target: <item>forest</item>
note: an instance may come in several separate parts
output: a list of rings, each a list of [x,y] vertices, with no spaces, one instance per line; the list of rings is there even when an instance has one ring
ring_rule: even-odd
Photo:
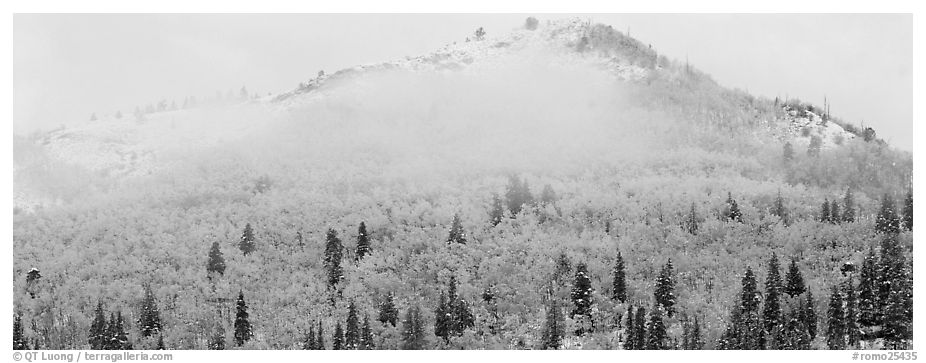
[[[317,82],[274,100],[278,108],[258,119],[248,103],[147,110],[141,127],[173,128],[222,108],[222,126],[233,130],[241,121],[261,125],[257,131],[191,152],[183,148],[158,155],[161,168],[143,176],[121,178],[71,165],[22,167],[22,179],[60,203],[13,214],[14,349],[568,349],[651,350],[674,349],[911,349],[913,219],[912,154],[890,147],[870,130],[853,127],[800,101],[759,98],[723,87],[685,63],[674,62],[608,26],[588,25],[563,62],[553,66],[515,61],[472,73],[431,73],[392,69],[346,75],[328,84]],[[821,114],[858,136],[835,141],[785,134],[780,125]],[[574,60],[609,56],[648,72],[640,80],[614,80]],[[44,161],[40,145],[16,156]],[[494,43],[486,48],[516,47]]]

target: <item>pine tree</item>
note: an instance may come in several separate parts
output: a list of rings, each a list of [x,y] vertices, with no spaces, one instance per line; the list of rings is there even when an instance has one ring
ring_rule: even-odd
[[[564,335],[564,328],[562,322],[562,317],[557,298],[551,296],[547,307],[546,318],[542,334],[541,343],[543,349],[559,349]]]
[[[370,243],[366,227],[364,222],[361,222],[358,231],[357,243],[356,252],[356,260],[359,261],[363,259],[367,255],[371,252]]]
[[[316,350],[317,337],[315,336],[314,321],[313,324],[309,326],[309,328],[306,334],[303,344],[303,350]]]
[[[806,291],[805,283],[802,274],[799,269],[795,258],[792,258],[786,276],[787,284],[784,291],[791,297],[798,296]]]
[[[900,230],[900,221],[895,210],[893,200],[888,194],[884,194],[880,210],[876,220],[876,231],[883,234],[897,234]]]
[[[571,296],[574,307],[570,315],[570,319],[576,316],[585,317],[590,321],[591,317],[592,295],[593,291],[590,279],[588,275],[587,268],[584,263],[579,263],[576,268],[576,273]],[[585,327],[581,326],[576,330],[576,335],[583,335],[586,331]],[[592,327],[588,327],[590,332]]]
[[[842,215],[842,221],[846,223],[851,223],[855,222],[856,214],[854,202],[854,198],[850,188],[848,188],[846,192],[845,196],[843,200],[844,209]]]
[[[821,209],[820,220],[821,223],[827,223],[831,221],[830,208],[830,204],[827,198],[825,200],[822,205]]]
[[[17,313],[14,317],[13,332],[13,350],[29,350],[29,347],[26,341],[23,325],[21,321],[21,315]]]
[[[141,311],[139,321],[141,332],[144,337],[149,337],[153,334],[157,334],[162,330],[161,321],[158,307],[152,290],[150,285],[146,285],[145,288],[144,298],[141,305]]]
[[[117,321],[114,313],[110,312],[109,320],[106,320],[104,332],[103,346],[102,349],[105,350],[114,350],[119,349],[118,340],[118,330]]]
[[[647,330],[646,349],[649,350],[664,350],[669,348],[666,343],[667,337],[666,328],[662,318],[662,307],[656,304],[650,312],[650,318],[648,322]]]
[[[841,222],[840,210],[838,204],[835,200],[831,202],[830,211],[830,223],[835,224],[837,224]]]
[[[335,326],[334,334],[332,338],[333,346],[333,350],[345,350],[344,334],[342,326],[339,320]]]
[[[326,241],[325,256],[324,260],[327,273],[327,284],[328,288],[333,288],[343,279],[341,263],[343,251],[343,247],[340,240],[337,236],[337,232],[333,229],[328,229],[326,236]]]
[[[93,321],[88,336],[90,345],[92,350],[103,350],[106,343],[106,320],[102,302],[98,302],[97,308],[96,308]]]
[[[696,235],[698,231],[699,227],[699,219],[698,217],[695,203],[692,203],[689,212],[684,221],[684,226],[685,231],[692,235]]]
[[[243,294],[243,292],[239,291],[239,295],[236,304],[236,317],[234,323],[235,332],[234,335],[236,346],[240,346],[249,341],[252,336],[252,328],[248,319],[249,315],[247,311],[247,306]]]
[[[901,283],[904,278],[904,265],[906,260],[896,234],[889,234],[883,238],[881,243],[880,260],[877,267],[878,285],[878,300],[880,304],[879,308],[882,312],[886,312],[888,301],[893,285]],[[886,319],[883,323],[887,323]]]
[[[864,331],[869,332],[876,326],[881,326],[881,313],[879,301],[879,282],[877,268],[877,255],[876,257],[874,246],[871,246],[868,253],[863,262],[860,273],[858,300],[859,325]],[[862,339],[867,340],[875,338],[867,334],[863,334]]]
[[[636,315],[634,319],[634,324],[635,324],[633,336],[634,340],[633,344],[634,348],[639,350],[646,349],[646,339],[647,335],[646,326],[646,310],[644,306],[640,306],[636,311]]]
[[[363,325],[361,331],[360,340],[360,344],[359,349],[364,350],[372,350],[376,349],[374,339],[370,325],[369,321],[369,317],[365,315],[363,321]]]
[[[353,301],[350,301],[348,309],[348,314],[346,322],[346,330],[344,336],[345,337],[344,344],[344,348],[348,350],[357,350],[360,346],[360,337],[361,339],[360,330],[359,319],[357,315],[356,307]]]
[[[727,204],[728,208],[726,216],[727,220],[730,221],[742,222],[742,217],[737,202],[732,198],[732,194],[728,192],[728,197]]]
[[[207,269],[207,274],[211,276],[212,274],[216,274],[223,275],[226,268],[225,262],[221,251],[219,247],[219,243],[216,241],[213,243],[208,256]]]
[[[249,222],[245,227],[244,231],[239,242],[239,248],[245,256],[247,255],[254,251],[255,251],[254,236],[252,228]]]
[[[623,344],[623,350],[632,350],[636,349],[635,342],[636,344],[635,332],[636,334],[636,328],[634,318],[634,308],[632,304],[627,311],[625,330],[625,334]]]
[[[467,242],[466,238],[466,234],[463,228],[458,214],[455,214],[452,221],[451,227],[447,241],[448,244],[457,243],[464,244]]]
[[[132,345],[128,338],[127,333],[125,329],[124,323],[124,319],[120,310],[117,314],[116,333],[115,337],[116,339],[115,346],[117,350],[132,350]]]
[[[833,286],[830,298],[829,308],[827,315],[827,326],[826,339],[828,348],[834,350],[841,350],[846,348],[845,340],[846,334],[846,327],[843,306],[843,299],[840,292],[836,286]]]
[[[317,341],[315,346],[317,350],[325,350],[324,331],[322,321],[318,321],[318,329],[316,335]]]
[[[420,314],[420,310],[416,305],[408,309],[402,323],[402,342],[401,349],[406,350],[418,350],[425,349],[426,342],[425,339],[423,325]]]
[[[913,198],[912,189],[910,189],[906,195],[904,200],[903,217],[903,225],[906,230],[912,231],[913,227]]]
[[[497,193],[492,193],[492,205],[490,213],[490,222],[492,226],[496,226],[501,223],[504,216],[504,207],[502,203],[501,199]]]
[[[792,305],[790,311],[787,315],[787,320],[785,332],[786,338],[786,343],[780,348],[787,350],[805,350],[810,348],[810,336],[804,323],[804,315],[805,307],[803,299],[799,301],[796,307]]]
[[[847,343],[847,348],[858,348],[861,337],[861,331],[858,320],[858,301],[853,280],[851,278],[847,281],[844,288],[845,306],[845,310],[844,314]]]
[[[744,349],[748,350],[761,349],[764,347],[764,330],[759,317],[759,300],[760,296],[757,288],[757,284],[755,276],[751,268],[747,268],[746,272],[741,281],[742,289],[739,306],[733,309],[725,331],[721,338],[720,345],[720,349]]]
[[[769,259],[767,276],[765,286],[765,300],[763,308],[763,319],[765,332],[768,337],[776,338],[776,334],[782,330],[784,322],[781,310],[779,298],[782,287],[782,282],[780,276],[777,256],[774,252]]]
[[[656,280],[654,294],[655,300],[657,305],[664,309],[669,317],[673,316],[675,311],[676,298],[674,292],[675,285],[674,276],[674,268],[671,259],[669,259],[662,269]]]
[[[442,292],[441,292],[438,305],[434,312],[435,318],[434,334],[443,339],[445,343],[449,343],[449,340],[452,333],[452,323],[453,325],[451,309],[447,301],[446,295]]]
[[[777,216],[781,221],[787,225],[789,223],[788,214],[784,201],[781,195],[780,188],[771,211],[772,214]]]
[[[811,340],[815,339],[817,334],[818,321],[816,311],[814,307],[814,300],[812,292],[808,288],[806,297],[806,301],[804,305],[803,316],[804,320],[803,321]]]
[[[156,350],[164,350],[166,349],[165,344],[163,338],[163,334],[159,334],[157,343]]]
[[[395,327],[397,323],[398,317],[398,310],[394,303],[394,298],[392,293],[388,293],[384,301],[380,305],[378,320],[384,324],[388,323]]]
[[[613,272],[612,293],[612,299],[617,300],[623,303],[627,300],[626,282],[626,276],[625,272],[624,261],[620,252],[618,252]]]

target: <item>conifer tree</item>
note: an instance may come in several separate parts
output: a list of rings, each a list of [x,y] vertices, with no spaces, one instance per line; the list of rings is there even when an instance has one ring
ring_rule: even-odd
[[[512,218],[516,217],[521,211],[523,205],[525,204],[524,195],[521,182],[517,175],[510,175],[505,195],[508,209],[511,213]]]
[[[557,200],[556,195],[554,191],[550,185],[546,184],[542,190],[541,195],[541,203],[545,205],[551,205]]]
[[[844,313],[847,344],[847,348],[858,348],[861,337],[861,332],[858,320],[858,300],[853,280],[851,278],[847,281],[844,287],[844,293],[845,309]]]
[[[303,344],[303,350],[316,350],[317,339],[315,335],[314,322],[310,325],[305,337]]]
[[[830,298],[829,307],[827,315],[827,326],[826,339],[828,348],[834,350],[841,350],[846,348],[845,340],[846,334],[846,327],[843,306],[843,299],[841,294],[837,287],[833,286]]]
[[[885,343],[885,348],[893,350],[899,350],[910,349],[909,345],[912,339],[912,320],[913,316],[912,293],[912,278],[905,274],[909,273],[905,269],[901,272],[905,275],[901,276],[896,280],[890,284],[890,292],[885,303],[882,335]]]
[[[649,350],[664,350],[669,348],[666,343],[667,337],[666,328],[662,316],[662,307],[656,304],[650,312],[650,318],[648,322],[647,330],[646,349]]]
[[[626,276],[625,272],[624,261],[620,252],[618,252],[613,272],[612,293],[612,299],[617,300],[623,303],[627,300],[626,282]]]
[[[673,316],[675,311],[676,298],[674,292],[675,285],[674,276],[674,267],[670,258],[659,273],[655,285],[654,297],[657,305],[664,309],[669,317]]]
[[[879,308],[882,312],[886,312],[889,297],[893,286],[903,282],[904,278],[904,268],[906,261],[903,251],[896,234],[888,234],[882,238],[880,256],[877,273],[878,279],[878,295]],[[884,323],[888,323],[885,319]]]
[[[577,315],[582,317],[586,317],[590,322],[591,318],[592,296],[593,290],[591,286],[591,281],[588,275],[587,268],[584,263],[579,263],[576,268],[576,273],[571,296],[574,307],[569,318],[573,318]],[[585,327],[580,326],[575,333],[580,336],[586,332]]]
[[[88,336],[90,345],[92,350],[100,350],[104,349],[106,342],[106,322],[105,313],[103,309],[102,302],[98,302],[97,308],[96,308],[93,321]]]
[[[888,194],[884,194],[880,210],[877,216],[876,223],[876,231],[883,234],[897,234],[900,230],[900,222],[894,207],[893,199]]]
[[[114,350],[119,349],[118,338],[118,327],[116,318],[114,313],[110,312],[109,318],[106,322],[104,332],[103,350]]]
[[[775,335],[782,330],[784,323],[779,300],[780,292],[782,289],[782,282],[780,276],[777,256],[774,252],[769,260],[768,269],[765,286],[765,300],[763,308],[763,319],[765,332],[768,337],[772,338],[773,343],[777,337]]]
[[[166,349],[165,344],[163,338],[163,334],[159,334],[157,343],[156,350],[164,350]]]
[[[840,215],[840,211],[838,203],[835,200],[831,202],[830,211],[830,223],[835,224],[841,223],[842,220]]]
[[[685,349],[692,350],[699,350],[703,349],[704,343],[702,339],[701,332],[701,328],[699,318],[695,316],[693,324],[690,328],[689,339],[689,346]]]
[[[226,267],[225,262],[217,241],[214,241],[211,248],[208,256],[207,269],[207,274],[211,276],[211,275],[216,274],[223,275]]]
[[[742,222],[742,218],[741,213],[736,200],[732,198],[732,193],[728,192],[727,208],[728,208],[726,217],[728,221]]]
[[[759,313],[759,307],[760,295],[757,288],[757,284],[755,276],[751,268],[747,268],[746,273],[742,281],[743,290],[742,290],[740,307],[742,311],[741,315],[743,336],[741,342],[741,349],[751,350],[762,349],[764,344],[764,330],[760,322]]]
[[[827,198],[825,200],[822,205],[821,209],[820,220],[821,223],[827,223],[831,221],[830,208],[830,204]]]
[[[324,331],[322,322],[321,319],[318,323],[318,328],[316,334],[317,341],[315,346],[317,350],[325,350]]]
[[[557,298],[551,296],[547,307],[546,318],[543,329],[541,342],[542,344],[542,349],[559,349],[564,335],[564,328],[562,322],[562,317]]]
[[[253,336],[251,324],[248,319],[249,315],[247,311],[248,308],[245,301],[242,291],[239,291],[239,295],[236,304],[236,317],[234,323],[235,332],[234,335],[236,346],[240,346],[247,342]]]
[[[816,311],[814,307],[814,300],[812,292],[808,288],[806,297],[806,301],[804,305],[803,316],[804,325],[809,335],[811,340],[815,339],[817,334],[817,327],[818,327]]]
[[[356,260],[359,261],[363,259],[367,255],[371,252],[370,243],[366,227],[364,222],[361,222],[358,231],[357,243],[356,252]]]
[[[879,296],[879,281],[877,273],[877,255],[876,257],[874,246],[871,246],[863,262],[860,273],[858,300],[859,324],[862,329],[867,332],[872,330],[872,328],[881,324],[881,314],[880,305],[878,300]],[[867,340],[875,338],[867,334],[863,334],[862,339]]]
[[[903,217],[903,228],[911,232],[913,228],[913,198],[912,189],[910,189],[906,195],[904,200]]]
[[[23,325],[21,321],[21,315],[16,313],[14,317],[13,332],[13,350],[29,350],[29,347],[26,341]]]
[[[161,330],[161,321],[158,307],[152,290],[150,285],[146,285],[145,288],[144,298],[142,302],[139,323],[142,335],[145,337],[149,337],[153,334],[158,334]]]
[[[435,318],[434,334],[444,340],[445,344],[449,342],[450,337],[452,333],[452,323],[453,325],[451,309],[448,303],[446,295],[442,292],[441,292],[438,305],[434,312]]]
[[[623,350],[632,350],[636,349],[635,342],[636,344],[635,332],[636,334],[636,328],[634,318],[634,308],[632,304],[627,310],[626,319],[625,332],[623,344]]]
[[[247,255],[254,251],[255,251],[254,237],[253,230],[249,222],[245,227],[244,231],[239,242],[239,248],[245,256]]]
[[[780,348],[787,350],[805,350],[810,348],[810,336],[804,323],[804,319],[803,315],[805,310],[804,301],[799,299],[797,306],[792,306],[789,313],[787,315],[787,320],[785,332],[786,338],[786,343]]]
[[[685,231],[692,235],[696,235],[698,231],[699,227],[699,219],[698,217],[695,203],[692,203],[689,212],[686,217],[684,221],[684,227]]]
[[[388,293],[384,301],[380,303],[380,306],[378,320],[384,324],[388,323],[395,327],[397,323],[398,317],[398,310],[394,303],[394,298],[392,293]]]
[[[332,338],[333,346],[332,350],[345,350],[344,343],[344,334],[342,326],[339,320],[335,326],[334,334]]]
[[[448,244],[457,243],[464,244],[467,242],[466,238],[466,234],[463,228],[458,214],[455,214],[452,221],[451,227],[447,241]]]
[[[133,349],[131,343],[128,338],[125,328],[123,315],[122,315],[120,310],[117,314],[116,320],[115,339],[114,346],[116,350],[129,350]]]
[[[855,205],[854,198],[852,193],[851,188],[847,188],[845,196],[843,200],[844,209],[842,213],[842,221],[846,223],[851,223],[855,222],[856,216]]]
[[[363,321],[363,325],[361,330],[360,341],[360,345],[359,349],[364,350],[372,350],[376,349],[374,339],[370,325],[369,321],[369,317],[365,314]]]
[[[636,315],[634,319],[634,324],[635,324],[633,336],[634,340],[633,344],[634,348],[639,350],[646,349],[646,339],[647,335],[646,326],[646,310],[644,306],[640,306],[636,311]]]
[[[353,301],[350,301],[348,309],[348,314],[346,322],[346,327],[344,344],[344,348],[348,350],[358,350],[361,344],[360,324],[355,305]]]
[[[788,213],[783,199],[781,195],[780,188],[771,211],[772,214],[778,216],[781,221],[787,225],[789,221],[788,217]]]
[[[796,259],[792,257],[786,276],[786,283],[785,292],[791,297],[798,296],[806,291],[805,283],[801,272],[797,265]]]
[[[492,204],[490,214],[490,222],[492,226],[496,226],[501,223],[504,216],[504,207],[500,198],[497,193],[492,193]]]
[[[402,323],[402,342],[401,349],[406,350],[418,350],[425,349],[426,342],[425,339],[423,325],[420,314],[420,309],[416,306],[408,308],[408,309]]]
[[[324,260],[327,273],[327,284],[328,288],[333,288],[343,279],[341,263],[343,251],[343,247],[340,240],[337,236],[337,232],[333,229],[329,229],[326,234],[326,241],[325,256]]]

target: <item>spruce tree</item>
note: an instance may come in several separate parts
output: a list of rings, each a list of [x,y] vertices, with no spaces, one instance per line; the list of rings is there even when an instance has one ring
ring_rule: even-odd
[[[465,231],[464,231],[458,214],[454,214],[452,221],[451,227],[447,241],[448,244],[457,243],[464,244],[467,242],[466,235]]]
[[[244,230],[239,242],[239,248],[245,256],[256,250],[254,239],[255,241],[253,230],[250,224],[251,223],[247,223]]]
[[[897,234],[900,230],[900,221],[895,210],[893,200],[888,194],[884,194],[880,210],[877,216],[876,223],[876,231],[883,234]]]
[[[868,253],[864,259],[859,276],[858,310],[859,316],[858,318],[860,327],[866,332],[872,331],[874,327],[881,325],[881,313],[879,301],[879,282],[877,268],[877,255],[876,257],[874,246],[871,246]],[[863,334],[862,339],[869,340],[875,338],[867,334]]]
[[[741,339],[741,347],[738,349],[755,350],[764,348],[764,330],[760,322],[759,313],[759,308],[760,294],[757,288],[757,284],[755,276],[751,268],[747,268],[746,274],[742,280],[742,288],[740,308],[741,310],[741,320],[743,336]]]
[[[727,212],[726,217],[727,221],[731,221],[742,222],[742,216],[736,200],[732,198],[732,193],[728,192],[727,207]]]
[[[559,349],[564,335],[564,328],[562,322],[562,317],[557,297],[551,296],[547,307],[546,318],[543,329],[541,341],[542,349]]]
[[[517,175],[510,175],[505,195],[508,209],[511,213],[512,218],[516,217],[521,211],[523,204],[525,204],[524,195],[522,191],[522,185]]]
[[[843,298],[837,286],[833,286],[830,298],[829,307],[827,314],[827,325],[826,340],[828,348],[832,350],[841,350],[846,348],[845,338],[846,336],[846,327],[843,306]]]
[[[845,196],[843,202],[844,208],[842,214],[842,221],[846,223],[851,223],[855,222],[856,214],[854,202],[854,198],[852,193],[851,188],[847,188]]]
[[[345,350],[344,341],[344,334],[342,326],[339,320],[335,326],[334,334],[332,338],[333,346],[332,350]]]
[[[831,221],[830,208],[830,204],[827,198],[823,203],[821,208],[821,212],[819,221],[823,223],[827,223]]]
[[[350,301],[348,309],[348,314],[346,322],[346,327],[344,344],[344,348],[348,350],[357,350],[361,344],[360,324],[355,305],[353,301]]]
[[[801,272],[797,265],[796,259],[792,257],[786,276],[786,283],[785,292],[791,297],[798,296],[806,291],[805,283]]]
[[[788,213],[784,203],[784,201],[781,195],[780,188],[771,211],[772,214],[778,216],[781,221],[787,225],[789,221],[788,218]]]
[[[501,223],[504,216],[504,207],[502,203],[501,199],[497,193],[492,193],[492,203],[491,210],[489,215],[492,226],[496,226]]]
[[[425,349],[426,342],[425,340],[423,324],[420,314],[420,309],[416,306],[408,308],[408,309],[402,323],[402,340],[401,349],[406,350],[418,350]]]
[[[13,331],[13,350],[30,350],[26,340],[20,314],[15,314],[14,318]]]
[[[223,275],[226,268],[225,262],[221,251],[219,245],[218,241],[214,241],[209,252],[207,266],[207,273],[210,277],[215,274]]]
[[[310,325],[305,337],[303,344],[303,350],[316,350],[317,339],[315,335],[314,322]]]
[[[127,333],[125,329],[124,320],[123,316],[120,310],[117,314],[116,336],[115,334],[116,341],[115,344],[117,350],[129,350],[133,349],[130,341],[129,341]]]
[[[157,343],[156,350],[164,350],[166,349],[165,344],[163,338],[163,334],[159,334]]]
[[[624,261],[620,252],[618,252],[613,272],[612,293],[612,299],[617,300],[623,303],[627,300],[626,282],[626,276],[624,264]]]
[[[574,307],[570,315],[570,319],[578,315],[591,322],[592,292],[591,281],[588,275],[587,268],[584,263],[579,263],[576,268],[576,273],[571,296]],[[591,326],[582,326],[580,325],[576,332],[576,335],[583,335],[586,331],[585,327],[591,329]]]
[[[104,340],[102,349],[107,350],[115,350],[119,349],[118,338],[119,333],[118,328],[118,322],[116,318],[114,313],[110,312],[109,318],[106,322],[104,332]]]
[[[146,285],[145,288],[144,298],[141,305],[141,311],[139,321],[139,325],[141,330],[142,336],[147,337],[160,333],[162,326],[158,307],[152,290],[150,285]]]
[[[912,189],[910,189],[906,195],[904,200],[903,217],[903,228],[911,232],[913,228],[913,198]]]
[[[683,227],[686,232],[692,235],[696,235],[698,231],[699,227],[699,217],[698,217],[695,203],[692,203],[689,212],[685,218]]]
[[[777,256],[774,252],[769,260],[768,269],[765,286],[765,300],[763,308],[763,319],[765,332],[768,337],[772,338],[772,342],[774,342],[775,335],[783,329],[784,322],[781,310],[779,298],[782,287],[782,282],[780,276]]]
[[[448,303],[446,295],[442,292],[441,293],[439,299],[438,305],[434,312],[435,317],[434,334],[443,339],[445,343],[449,343],[450,336],[453,333],[452,328],[453,321],[452,317],[451,308]]]
[[[318,329],[316,333],[316,335],[317,341],[315,346],[317,350],[326,350],[324,336],[324,331],[322,322],[321,319],[318,323]]]
[[[555,202],[557,198],[555,192],[549,184],[546,184],[542,190],[540,199],[542,204],[547,205],[551,205]]]
[[[662,316],[662,308],[659,304],[654,306],[650,313],[650,318],[648,322],[647,330],[646,349],[649,350],[664,350],[669,348],[666,343],[667,337],[666,328]]]
[[[372,350],[376,349],[374,339],[370,325],[369,321],[369,317],[365,314],[363,321],[363,325],[361,331],[360,340],[360,344],[359,349],[364,350]]]
[[[395,305],[394,300],[393,293],[388,293],[384,301],[380,303],[380,306],[378,318],[379,321],[384,324],[388,323],[395,327],[397,323],[398,317],[398,310]]]
[[[623,345],[623,350],[632,350],[637,349],[635,345],[636,341],[635,337],[636,329],[634,318],[634,308],[632,304],[627,310],[626,319],[625,331]]]
[[[693,324],[690,329],[689,338],[689,345],[687,349],[692,350],[699,350],[703,349],[704,343],[702,339],[700,323],[699,318],[695,316]]]
[[[674,276],[674,269],[671,258],[667,262],[662,268],[657,278],[655,285],[654,295],[657,306],[658,305],[666,312],[669,317],[673,317],[675,310],[676,298],[674,292],[675,285]]]
[[[327,284],[328,288],[332,288],[336,287],[343,277],[341,263],[343,251],[343,247],[340,240],[337,236],[337,232],[333,229],[329,229],[326,234],[326,244],[324,261],[327,273]]]
[[[805,350],[810,348],[810,336],[804,323],[804,316],[805,306],[803,300],[799,300],[797,306],[792,305],[790,311],[787,315],[787,320],[785,332],[786,342],[781,348],[787,350]]]
[[[847,348],[858,348],[861,337],[861,331],[858,319],[858,299],[852,277],[847,281],[844,287],[844,293],[845,309],[844,313],[847,344]]]
[[[239,291],[239,295],[236,304],[236,315],[234,323],[234,327],[235,331],[234,335],[236,346],[240,346],[249,341],[253,334],[251,325],[248,319],[249,315],[247,311],[248,308],[245,301],[242,291]]]
[[[877,273],[878,279],[878,294],[879,308],[882,312],[886,312],[889,296],[894,285],[902,282],[905,277],[904,274],[905,257],[896,234],[888,234],[882,238],[880,256]]]
[[[841,221],[840,211],[838,203],[835,200],[831,202],[830,211],[830,223],[835,224],[841,223],[842,219]]]
[[[634,340],[633,344],[634,348],[639,350],[646,349],[646,339],[647,335],[646,326],[646,310],[644,306],[640,306],[636,311],[636,315],[634,319],[634,324],[635,324],[633,336]]]
[[[807,292],[806,299],[803,312],[804,324],[809,335],[811,340],[815,339],[817,334],[818,321],[816,311],[814,307],[814,300],[812,292],[808,288]]]
[[[357,245],[356,250],[356,260],[359,261],[363,259],[367,255],[371,252],[370,243],[366,227],[364,222],[361,222],[358,229]]]
[[[98,302],[97,306],[88,336],[91,349],[96,350],[103,350],[106,343],[106,320],[105,313],[103,309],[102,302]]]

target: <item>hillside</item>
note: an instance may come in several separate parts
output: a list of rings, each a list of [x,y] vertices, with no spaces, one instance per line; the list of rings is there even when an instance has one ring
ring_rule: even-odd
[[[682,348],[693,316],[699,318],[703,348],[721,348],[748,267],[764,282],[767,262],[774,252],[785,267],[793,258],[813,295],[781,300],[783,317],[808,300],[820,318],[820,333],[800,348],[825,348],[824,326],[830,287],[846,283],[842,268],[849,262],[861,266],[870,249],[877,252],[895,282],[912,275],[912,231],[883,231],[885,200],[898,203],[891,213],[902,216],[912,174],[912,156],[814,107],[795,100],[768,100],[723,87],[693,66],[668,59],[646,45],[607,26],[569,19],[516,29],[509,34],[457,42],[423,56],[354,67],[303,81],[293,91],[265,97],[245,97],[123,117],[106,116],[84,125],[14,139],[14,304],[30,327],[25,334],[38,347],[85,350],[97,303],[127,316],[128,336],[134,347],[155,347],[154,337],[141,337],[139,298],[149,285],[159,306],[165,345],[178,349],[207,349],[220,335],[232,347],[236,293],[245,295],[255,336],[242,346],[257,349],[300,349],[310,328],[320,324],[328,334],[347,317],[350,303],[374,321],[372,332],[377,349],[397,349],[405,345],[399,325],[376,322],[381,303],[391,294],[403,318],[411,307],[420,306],[426,329],[423,348],[514,349],[544,347],[548,321],[561,319],[564,348],[623,349],[623,318],[630,306],[653,308],[654,284],[662,266],[671,260],[677,315],[666,316],[667,346]],[[451,284],[473,313],[473,325],[445,341],[434,334],[441,298]],[[591,312],[573,317],[572,278],[589,277]],[[343,278],[329,284],[331,229],[344,246]],[[612,278],[619,251],[626,264],[626,299],[616,299]],[[213,242],[221,248],[227,270],[208,276],[206,267]],[[831,202],[855,210],[855,217],[826,220],[820,209]],[[253,227],[254,252],[239,251],[246,224]],[[865,343],[884,346],[901,338],[871,335]],[[356,245],[368,236],[371,253],[360,260]],[[549,319],[556,300],[566,317]],[[907,293],[898,281],[885,297]],[[31,268],[41,271],[40,281],[25,281]]]

